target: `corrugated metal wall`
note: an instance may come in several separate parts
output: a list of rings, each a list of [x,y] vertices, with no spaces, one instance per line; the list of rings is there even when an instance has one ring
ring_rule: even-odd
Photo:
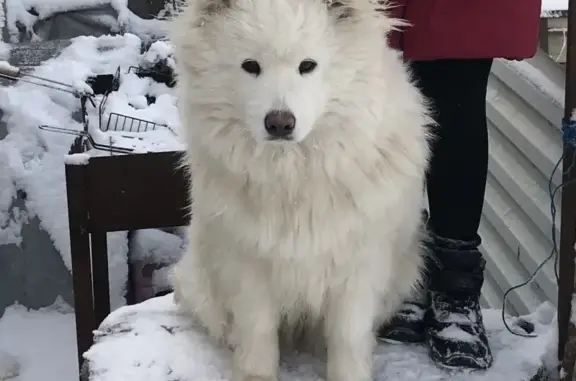
[[[490,158],[486,199],[480,231],[483,241],[481,249],[486,255],[488,265],[483,294],[483,302],[486,307],[501,308],[504,294],[510,288],[527,281],[541,263],[551,254],[552,246],[551,196],[549,190],[549,179],[555,165],[562,153],[562,140],[560,126],[563,110],[564,74],[562,68],[541,51],[534,59],[521,62],[499,60],[494,63],[487,98],[487,109],[490,140]],[[506,307],[509,314],[524,314],[532,311],[544,301],[556,302],[557,287],[554,272],[553,258],[539,273],[532,284],[510,293]],[[552,180],[552,186],[556,188],[561,182],[561,174],[559,170]],[[559,209],[556,217],[556,234],[559,240]],[[556,197],[555,201],[558,210],[560,197]]]

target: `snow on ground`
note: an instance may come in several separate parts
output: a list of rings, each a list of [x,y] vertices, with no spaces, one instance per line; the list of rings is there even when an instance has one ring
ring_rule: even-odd
[[[17,210],[9,213],[10,205],[19,188],[27,193],[26,205],[28,213],[39,217],[43,228],[50,234],[67,267],[71,269],[64,171],[64,161],[74,136],[40,130],[37,126],[44,125],[80,130],[83,126],[72,118],[72,114],[79,106],[79,101],[70,94],[22,82],[10,87],[0,87],[0,108],[4,113],[3,121],[7,123],[8,134],[0,143],[0,237],[8,242],[18,242],[21,225],[30,216]],[[184,148],[178,137],[178,122],[176,98],[166,85],[157,83],[148,78],[139,78],[133,73],[126,74],[129,67],[143,62],[147,62],[158,54],[171,52],[164,42],[157,42],[151,53],[141,55],[141,39],[131,33],[123,36],[79,37],[56,58],[50,60],[34,71],[35,75],[72,84],[86,80],[90,75],[114,73],[120,65],[122,77],[120,89],[109,96],[105,110],[168,125],[171,129],[158,127],[156,131],[140,134],[141,139],[130,139],[100,132],[94,138],[107,145],[114,138],[120,145],[133,147],[137,152],[175,150]],[[113,309],[124,303],[123,295],[127,269],[126,261],[127,247],[126,233],[120,232],[108,235],[110,258],[112,301]],[[89,112],[92,132],[98,131],[98,108],[89,107]],[[156,96],[156,102],[148,106],[145,100],[146,95]],[[103,96],[96,96],[96,106]]]
[[[114,29],[122,28],[123,30],[138,34],[138,35],[157,36],[165,35],[166,31],[166,21],[157,19],[145,20],[138,17],[127,7],[127,0],[5,0],[7,28],[9,33],[13,39],[16,39],[19,33],[18,26],[23,27],[30,33],[32,33],[32,28],[36,22],[47,18],[59,12],[91,8],[108,5],[112,7],[118,15],[116,20],[109,26]],[[30,10],[34,10],[31,14]]]
[[[180,380],[185,381],[230,380],[230,352],[216,345],[198,328],[193,326],[190,320],[179,313],[173,302],[173,295],[169,294],[134,306],[124,307],[110,314],[96,333],[96,344],[84,355],[90,364],[91,381],[113,381],[120,380],[157,381]],[[485,310],[484,316],[495,357],[494,367],[486,372],[469,373],[464,371],[452,371],[441,370],[430,362],[424,346],[380,345],[375,352],[375,381],[478,381],[487,380],[496,381],[529,380],[535,376],[543,361],[553,350],[556,336],[554,326],[555,312],[551,305],[544,305],[525,320],[534,323],[536,338],[525,338],[513,335],[505,330],[498,310]],[[305,355],[288,356],[282,365],[281,381],[317,381],[322,379],[325,365],[320,361]],[[509,324],[514,325],[516,319],[510,317]]]
[[[70,308],[62,302],[58,301],[54,305],[37,311],[29,310],[22,306],[17,305],[7,308],[3,316],[0,320],[0,368],[2,364],[2,360],[7,358],[6,354],[18,361],[19,375],[9,381],[73,381],[78,380],[76,353],[76,342],[74,324],[74,316]],[[0,369],[0,378],[2,380],[2,373],[7,369]]]
[[[91,362],[92,381],[159,381],[180,380],[184,381],[229,380],[230,370],[230,352],[215,345],[177,311],[171,295],[150,300],[139,305],[120,308],[111,314],[96,333],[97,344],[84,356]],[[536,338],[522,338],[511,334],[504,330],[499,311],[485,310],[484,315],[495,357],[494,367],[488,372],[472,373],[440,370],[431,363],[423,346],[380,345],[375,354],[375,381],[494,381],[529,380],[544,361],[552,359],[556,342],[555,311],[550,305],[544,305],[525,319],[535,325]],[[29,310],[19,305],[10,306],[0,320],[0,365],[6,353],[19,361],[20,375],[9,381],[71,381],[78,380],[74,323],[74,317],[69,306],[58,300],[54,305],[37,311]],[[281,381],[320,381],[323,374],[323,363],[306,355],[288,356],[283,363]],[[510,317],[509,324],[514,325],[516,319]]]

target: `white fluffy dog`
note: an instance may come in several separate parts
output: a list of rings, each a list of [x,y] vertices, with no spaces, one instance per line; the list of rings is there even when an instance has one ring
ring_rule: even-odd
[[[370,0],[190,0],[187,8],[172,24],[171,37],[176,49],[181,117],[188,145],[187,163],[191,174],[192,221],[189,232],[189,248],[174,269],[175,300],[216,338],[233,348],[233,380],[238,381],[277,381],[280,347],[305,341],[327,348],[327,380],[332,381],[371,381],[371,362],[375,327],[390,317],[419,281],[422,261],[420,218],[423,182],[429,154],[426,106],[397,53],[387,46],[386,34],[394,24]]]

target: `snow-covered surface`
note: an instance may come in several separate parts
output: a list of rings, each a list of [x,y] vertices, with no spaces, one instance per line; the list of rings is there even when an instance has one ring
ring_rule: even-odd
[[[568,8],[568,0],[542,0],[542,11],[556,11],[567,10]]]
[[[188,319],[179,313],[173,301],[173,294],[162,297],[152,299],[138,305],[120,308],[110,315],[96,332],[96,344],[84,355],[90,365],[89,381],[158,381],[179,380],[183,381],[230,380],[230,353],[227,349],[217,346],[198,328]],[[484,314],[496,362],[491,370],[481,373],[473,373],[441,370],[431,363],[423,346],[412,346],[379,345],[375,354],[375,381],[439,381],[443,380],[460,381],[475,381],[488,380],[493,381],[530,380],[537,372],[555,344],[554,311],[550,306],[545,305],[526,319],[535,325],[536,338],[525,338],[513,335],[506,331],[500,317],[500,311],[486,310]],[[304,381],[321,380],[324,373],[322,362],[309,356],[302,354],[287,357],[282,365],[281,381]],[[516,319],[510,319],[511,325]]]
[[[152,259],[158,264],[164,264],[168,265],[173,264],[179,259],[183,250],[183,240],[179,236],[157,229],[144,229],[135,232],[132,238],[132,245],[131,260],[142,260],[146,261]]]
[[[20,305],[15,305],[6,309],[4,315],[0,320],[0,381],[3,375],[8,375],[8,368],[3,368],[3,365],[12,367],[20,375],[15,378],[10,378],[9,381],[71,381],[78,380],[78,376],[76,356],[76,343],[74,317],[70,307],[58,300],[54,305],[38,311],[29,310]]]
[[[3,120],[7,125],[8,134],[0,143],[0,244],[21,243],[20,230],[31,215],[39,216],[43,228],[49,233],[67,268],[71,268],[64,169],[64,162],[85,163],[88,158],[84,155],[77,157],[67,155],[74,136],[40,130],[38,126],[47,125],[81,131],[82,127],[71,115],[79,108],[79,101],[70,94],[22,82],[14,86],[0,87],[0,108],[4,113]],[[115,112],[169,126],[169,128],[159,127],[154,131],[139,134],[129,133],[105,133],[98,130],[98,108],[89,107],[89,118],[94,137],[99,143],[108,144],[113,141],[115,145],[132,148],[137,152],[175,150],[184,149],[178,135],[179,128],[176,98],[167,86],[128,72],[128,67],[148,62],[161,54],[169,54],[171,49],[165,42],[156,42],[148,54],[141,54],[141,39],[131,33],[123,36],[79,37],[57,57],[50,60],[35,70],[34,75],[73,84],[86,80],[89,75],[114,73],[120,65],[122,76],[120,89],[109,96],[105,113]],[[126,258],[128,247],[125,232],[108,234],[110,276],[113,308],[122,305],[127,269]],[[25,190],[27,212],[16,209],[9,211],[17,190]],[[156,96],[156,102],[148,106],[144,95]],[[91,155],[111,154],[103,151],[92,151]],[[102,96],[96,96],[97,107]]]
[[[166,21],[157,19],[144,20],[136,16],[127,6],[127,0],[5,0],[6,14],[6,26],[11,37],[15,42],[19,33],[19,26],[25,28],[28,33],[32,34],[32,38],[37,38],[33,32],[33,28],[34,24],[55,14],[61,12],[71,11],[104,6],[111,6],[117,14],[117,19],[110,21],[109,27],[114,31],[122,30],[134,33],[143,36],[158,37],[166,34]],[[29,11],[34,10],[35,14]],[[100,22],[104,21],[101,17]]]

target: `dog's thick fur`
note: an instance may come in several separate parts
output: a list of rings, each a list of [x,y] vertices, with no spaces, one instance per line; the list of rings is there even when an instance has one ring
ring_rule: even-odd
[[[189,232],[189,248],[173,271],[175,300],[216,338],[233,348],[233,377],[235,381],[277,381],[280,342],[295,343],[296,334],[327,347],[328,381],[370,381],[374,328],[390,317],[418,283],[422,261],[420,220],[423,180],[429,154],[426,106],[397,53],[387,46],[386,35],[394,23],[375,9],[381,6],[366,0],[191,0],[189,5],[172,24],[171,38],[175,46],[182,125],[188,144],[187,164],[191,173],[192,221]],[[292,141],[267,141],[263,120],[268,111],[289,109],[297,119]],[[248,73],[241,66],[246,59],[256,60],[261,68],[260,76]],[[300,74],[298,65],[307,58],[318,62],[315,71]]]

